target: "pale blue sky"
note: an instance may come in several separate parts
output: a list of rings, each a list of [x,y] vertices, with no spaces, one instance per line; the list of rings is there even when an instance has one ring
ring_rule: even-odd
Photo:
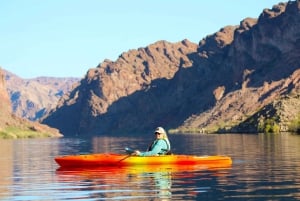
[[[186,39],[196,43],[206,36],[216,32],[221,28],[228,25],[237,25],[246,17],[258,18],[264,8],[270,8],[281,1],[273,0],[262,0],[258,1],[250,0],[216,0],[212,1],[194,0],[9,0],[0,2],[0,24],[1,28],[0,35],[0,66],[5,69],[23,78],[31,78],[39,76],[70,77],[83,77],[89,68],[95,67],[105,59],[109,59],[115,61],[120,54],[129,50],[147,46],[160,40],[165,40],[171,42],[176,42]]]

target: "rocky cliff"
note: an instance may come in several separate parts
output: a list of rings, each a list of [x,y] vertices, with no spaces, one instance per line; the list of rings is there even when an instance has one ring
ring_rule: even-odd
[[[57,129],[35,122],[30,122],[30,121],[16,116],[12,114],[10,98],[8,94],[6,86],[4,71],[0,68],[0,138],[24,138],[31,137],[29,138],[36,137],[61,137],[62,135]]]
[[[75,89],[61,99],[58,105],[42,122],[60,129],[66,135],[135,133],[150,130],[159,125],[169,128],[176,128],[180,130],[200,130],[204,132],[230,131],[249,132],[257,131],[254,125],[240,126],[259,110],[284,96],[292,94],[296,97],[299,92],[300,48],[300,0],[277,4],[271,9],[265,9],[258,19],[248,18],[241,21],[240,25],[224,27],[217,32],[204,38],[197,45],[186,40],[176,43],[171,43],[164,41],[159,41],[147,47],[129,51],[121,55],[115,62],[106,60],[93,69],[89,70],[85,77]]]
[[[0,104],[0,116],[1,120],[5,119],[7,117],[11,114],[11,105],[10,100],[8,94],[6,90],[6,86],[5,77],[3,73],[1,67],[0,70],[0,95],[1,99]],[[5,125],[4,121],[0,121],[0,129]]]
[[[6,83],[8,92],[11,100],[12,106],[12,112],[17,116],[28,119],[32,121],[37,121],[53,108],[55,107],[59,99],[66,93],[70,92],[72,87],[79,83],[80,78],[66,78],[44,77],[40,77],[29,79],[23,79],[16,75],[10,72],[4,70]]]

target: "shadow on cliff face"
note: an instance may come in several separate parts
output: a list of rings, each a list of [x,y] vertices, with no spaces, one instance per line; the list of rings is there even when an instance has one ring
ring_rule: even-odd
[[[176,78],[172,79],[174,80],[160,79],[153,81],[147,89],[138,91],[127,97],[124,97],[113,103],[108,109],[106,113],[97,117],[93,120],[94,124],[91,126],[95,133],[123,133],[152,132],[153,129],[158,126],[162,126],[166,128],[175,128],[180,125],[190,116],[213,105],[214,101],[213,95],[209,89],[203,89],[192,79],[191,81],[193,84],[186,85],[176,82]],[[188,73],[193,69],[189,68],[187,69],[182,69],[181,76]],[[191,95],[191,90],[193,94]]]
[[[91,134],[135,134],[143,132],[151,132],[156,126],[162,126],[167,129],[172,128],[176,128],[183,124],[185,120],[191,116],[196,115],[207,110],[215,105],[216,99],[213,92],[217,87],[222,86],[229,90],[234,86],[232,80],[231,74],[222,66],[218,66],[214,63],[207,61],[207,59],[200,59],[196,54],[192,54],[188,57],[194,61],[194,65],[187,68],[180,68],[172,79],[159,79],[153,80],[149,86],[126,97],[121,98],[113,103],[105,114],[100,115],[91,120],[87,126],[80,128],[80,133],[87,132]]]

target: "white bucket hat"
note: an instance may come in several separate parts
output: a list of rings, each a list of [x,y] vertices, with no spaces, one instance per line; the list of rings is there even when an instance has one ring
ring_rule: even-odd
[[[157,127],[155,130],[155,133],[166,134],[165,130],[161,127]]]

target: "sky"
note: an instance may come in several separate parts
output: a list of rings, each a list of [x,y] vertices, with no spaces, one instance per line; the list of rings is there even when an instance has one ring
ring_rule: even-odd
[[[25,0],[0,1],[0,67],[5,69],[25,79],[41,76],[60,77],[84,77],[89,68],[94,68],[106,59],[114,61],[124,52],[133,49],[142,48],[161,40],[165,40],[174,43],[186,39],[196,43],[207,36],[218,31],[223,27],[229,25],[239,25],[240,21],[248,17],[257,18],[265,8],[270,8],[282,1],[276,0],[265,0],[261,1],[245,0],[216,0],[212,1],[196,0]]]

